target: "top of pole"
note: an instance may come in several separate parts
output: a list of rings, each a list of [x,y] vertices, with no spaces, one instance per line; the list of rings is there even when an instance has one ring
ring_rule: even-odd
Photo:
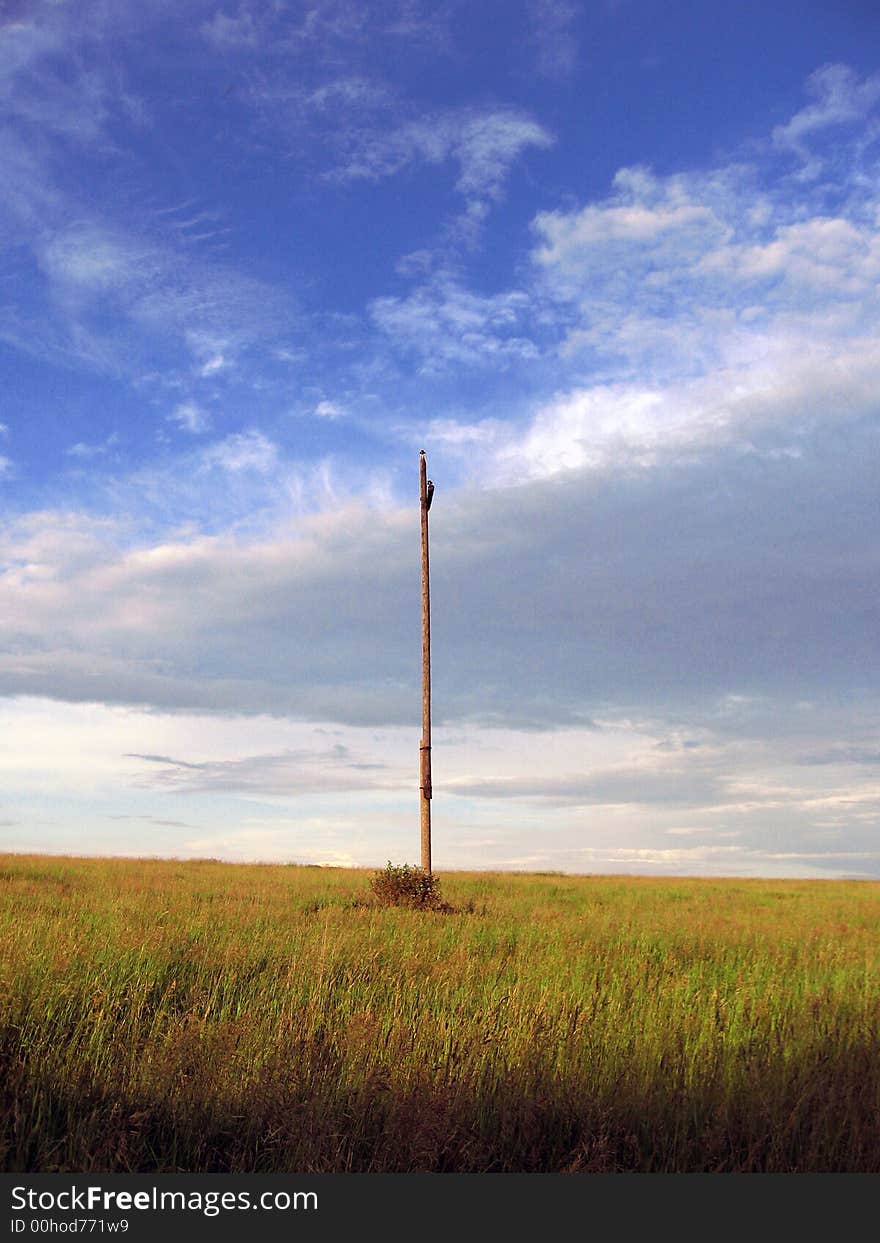
[[[426,455],[424,448],[420,452],[420,498],[423,515],[426,519],[427,512],[430,508],[433,496],[435,490],[433,482],[427,479]]]

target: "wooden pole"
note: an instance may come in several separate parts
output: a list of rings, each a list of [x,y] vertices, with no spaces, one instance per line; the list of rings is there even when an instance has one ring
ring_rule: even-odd
[[[422,696],[423,718],[420,748],[421,869],[430,874],[432,870],[431,851],[431,805],[432,791],[431,768],[431,699],[430,632],[429,559],[428,546],[428,513],[433,493],[433,484],[428,482],[425,453],[423,449],[420,454],[421,563],[422,643]]]

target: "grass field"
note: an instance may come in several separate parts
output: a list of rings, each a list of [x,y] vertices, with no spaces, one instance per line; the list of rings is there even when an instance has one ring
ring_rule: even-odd
[[[455,913],[427,913],[369,905],[368,872],[287,866],[64,858],[0,855],[0,1163],[6,1171],[593,1171],[879,1171],[880,1152],[880,884],[870,882],[665,879],[450,873],[441,882]]]

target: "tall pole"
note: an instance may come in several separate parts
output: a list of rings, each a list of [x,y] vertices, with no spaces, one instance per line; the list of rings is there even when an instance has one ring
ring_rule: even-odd
[[[422,735],[420,745],[421,866],[423,871],[430,874],[432,870],[431,857],[431,804],[432,792],[431,769],[431,682],[430,659],[430,610],[428,532],[428,514],[435,486],[427,478],[426,456],[423,449],[420,453],[421,564],[422,640],[422,698],[423,712]]]

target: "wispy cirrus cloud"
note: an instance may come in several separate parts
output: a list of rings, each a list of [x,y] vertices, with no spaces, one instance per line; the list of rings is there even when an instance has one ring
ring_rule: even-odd
[[[37,1],[21,14],[0,24],[0,95],[5,101],[7,114],[33,137],[51,136],[83,146],[110,146],[108,128],[117,117],[136,124],[143,118],[138,100],[125,89],[119,73],[110,62],[97,57],[72,58],[63,56],[72,44],[80,48],[99,48],[108,23],[108,14],[98,5],[87,3],[75,17],[66,6]]]
[[[880,73],[861,79],[851,67],[841,64],[827,64],[811,74],[807,82],[807,91],[816,100],[799,111],[786,123],[775,128],[771,137],[778,147],[790,150],[799,156],[804,164],[802,175],[806,177],[818,176],[822,167],[822,160],[810,146],[809,139],[824,130],[857,122],[869,116],[880,99]]]
[[[202,407],[192,400],[188,400],[178,404],[168,417],[173,422],[186,431],[192,434],[199,434],[208,430],[211,425],[210,416]]]
[[[214,48],[221,51],[231,50],[252,49],[261,44],[265,36],[264,24],[253,10],[244,5],[240,5],[236,14],[229,14],[220,9],[201,25],[200,31],[204,39]]]
[[[275,470],[278,463],[278,447],[257,429],[250,429],[240,433],[234,433],[204,450],[201,458],[203,467],[207,469],[218,468],[226,472],[235,473],[246,471],[254,471],[260,474],[266,474]]]
[[[317,177],[329,184],[379,183],[401,175],[407,170],[431,168],[451,173],[452,185],[464,209],[444,226],[446,243],[474,243],[492,206],[503,198],[512,167],[530,151],[550,148],[555,140],[549,130],[524,109],[508,105],[492,105],[436,108],[406,97],[377,74],[347,73],[304,84],[300,78],[278,72],[255,74],[239,91],[241,99],[259,116],[263,131],[307,159]]]
[[[530,148],[548,148],[555,141],[549,131],[522,110],[498,109],[436,111],[392,127],[351,129],[345,139],[346,150],[338,164],[327,176],[344,181],[376,181],[391,177],[413,164],[441,166],[451,162],[457,169],[454,187],[465,203],[464,212],[447,225],[447,237],[474,243],[492,204],[501,200],[512,165]]]
[[[305,7],[262,3],[257,0],[243,0],[232,13],[219,8],[200,27],[202,37],[214,48],[224,51],[259,48],[267,56],[300,57],[335,64],[344,56],[357,57],[377,37],[412,46],[426,45],[443,52],[450,47],[449,19],[453,5],[432,3],[428,0],[376,0],[368,7],[353,0],[314,0]]]
[[[80,460],[91,460],[105,456],[119,444],[119,437],[117,433],[113,433],[102,441],[89,443],[85,442],[77,442],[64,450],[65,455]]]
[[[194,763],[165,756],[130,753],[130,758],[140,759],[156,767],[153,772],[143,772],[138,781],[144,785],[182,793],[233,792],[238,794],[277,795],[292,797],[315,793],[329,794],[357,790],[400,789],[404,774],[382,762],[362,758],[342,743],[323,750],[290,751],[245,756],[227,760],[211,760]]]
[[[370,307],[371,319],[398,349],[413,352],[422,359],[422,368],[428,372],[461,362],[477,368],[501,368],[511,361],[535,359],[540,349],[530,335],[533,330],[533,304],[528,292],[517,290],[486,296],[475,294],[460,283],[453,274],[442,271],[404,297],[385,297],[374,300]]]
[[[581,9],[573,0],[530,0],[530,15],[533,28],[533,37],[537,51],[537,70],[543,76],[554,80],[568,77],[574,69],[578,54],[578,42],[573,28]]]
[[[292,309],[281,292],[220,262],[163,238],[94,219],[90,222],[46,230],[35,245],[45,284],[34,291],[50,309],[51,336],[32,339],[30,349],[103,371],[134,377],[143,373],[158,342],[177,351],[181,368],[194,361],[197,379],[212,380],[231,368],[233,358],[261,344],[268,346],[291,327]]]
[[[0,28],[0,97],[5,100],[7,120],[0,137],[4,176],[0,191],[0,220],[7,261],[15,277],[0,308],[0,339],[25,352],[65,366],[132,378],[148,372],[158,350],[177,349],[182,370],[188,353],[197,368],[196,379],[211,379],[230,367],[238,354],[290,326],[290,306],[275,288],[242,273],[218,255],[228,225],[214,209],[193,204],[188,213],[157,211],[129,153],[160,120],[149,115],[132,87],[132,35],[162,29],[163,9],[141,14],[126,4],[110,9],[87,0],[73,16],[69,6],[38,2]],[[100,192],[111,163],[120,171],[112,193]],[[164,120],[165,101],[155,101]]]

